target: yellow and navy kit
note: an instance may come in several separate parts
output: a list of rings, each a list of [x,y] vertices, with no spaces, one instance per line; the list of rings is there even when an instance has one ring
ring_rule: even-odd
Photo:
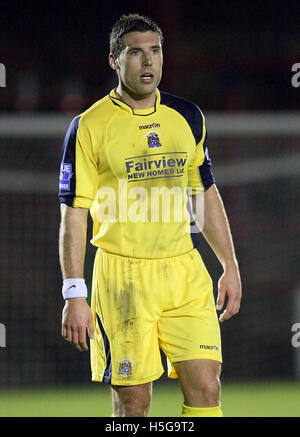
[[[181,98],[157,90],[154,108],[135,110],[117,98],[115,90],[97,102],[71,122],[64,141],[60,174],[59,193],[59,201],[72,207],[89,208],[93,221],[93,233],[92,244],[107,252],[124,256],[142,258],[161,258],[180,255],[188,252],[194,248],[193,234],[186,231],[191,219],[191,213],[185,194],[188,186],[193,194],[205,189],[215,182],[207,149],[207,135],[204,115],[196,105]],[[179,197],[180,206],[175,200],[175,196],[170,195],[170,213],[164,216],[163,207],[163,191],[166,187],[170,193],[182,193]],[[183,214],[175,216],[179,210]]]
[[[160,353],[161,348],[167,357],[169,378],[177,377],[174,362],[201,358],[222,361],[220,331],[214,301],[212,281],[194,244],[190,226],[192,217],[185,194],[188,186],[193,194],[208,188],[215,182],[207,149],[207,134],[204,116],[197,106],[185,100],[157,90],[154,108],[143,110],[134,110],[125,103],[119,100],[114,91],[99,101],[82,114],[74,118],[67,133],[63,147],[59,194],[60,201],[70,206],[90,209],[93,222],[93,233],[92,244],[98,247],[94,264],[91,306],[95,330],[94,338],[90,342],[92,380],[119,385],[136,385],[156,380],[163,372]],[[163,198],[164,190],[167,194],[174,193],[168,197]]]

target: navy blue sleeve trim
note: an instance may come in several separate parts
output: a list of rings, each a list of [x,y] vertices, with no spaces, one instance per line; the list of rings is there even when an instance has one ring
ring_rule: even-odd
[[[195,140],[197,146],[202,139],[203,133],[203,120],[200,108],[196,105],[186,100],[172,95],[164,92],[160,92],[161,96],[161,104],[170,107],[178,112],[185,118],[189,125],[192,131]],[[199,168],[200,176],[205,190],[215,183],[215,179],[212,170],[212,165],[211,160],[208,153],[207,144],[207,133],[206,131],[205,139],[203,143],[203,147],[205,158],[203,164]]]
[[[201,141],[203,134],[203,120],[201,112],[198,106],[186,100],[170,94],[162,92],[160,92],[161,98],[161,104],[169,107],[175,110],[179,113],[185,118],[189,125],[192,131],[193,135],[195,139],[196,145]]]
[[[207,145],[207,132],[203,144],[204,156],[205,156],[203,164],[199,167],[199,171],[201,179],[203,185],[205,190],[207,190],[211,185],[215,183],[215,179],[212,170],[212,163],[208,152]]]
[[[76,191],[76,173],[75,169],[76,163],[76,142],[78,127],[80,116],[78,116],[72,121],[66,134],[65,139],[63,144],[61,164],[60,171],[59,190],[59,194],[58,194],[60,202],[68,205],[69,206],[73,206],[73,202],[75,197]]]

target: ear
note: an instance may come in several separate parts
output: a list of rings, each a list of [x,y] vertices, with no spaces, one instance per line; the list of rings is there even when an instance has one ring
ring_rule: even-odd
[[[112,69],[116,71],[119,69],[118,59],[116,58],[114,54],[110,53],[109,56],[109,64]]]

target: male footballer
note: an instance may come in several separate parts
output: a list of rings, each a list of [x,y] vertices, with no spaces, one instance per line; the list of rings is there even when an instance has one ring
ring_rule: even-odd
[[[169,378],[179,378],[183,396],[182,417],[221,417],[220,378],[222,358],[219,321],[228,320],[239,311],[241,296],[241,282],[229,225],[221,197],[217,189],[207,148],[207,135],[204,115],[197,105],[157,89],[162,75],[163,55],[162,51],[163,37],[160,29],[151,19],[135,14],[120,17],[113,27],[110,36],[109,64],[118,76],[118,87],[72,120],[64,142],[61,167],[59,197],[61,204],[61,220],[59,240],[60,260],[63,278],[62,292],[65,302],[62,318],[62,336],[80,351],[88,350],[86,331],[89,335],[90,344],[92,380],[111,384],[113,415],[120,417],[147,416],[150,408],[153,382],[163,374],[160,349],[166,354]],[[195,246],[191,224],[194,219],[201,227],[201,231],[222,265],[223,273],[218,284],[218,298],[215,306],[212,281]],[[91,243],[97,247],[93,274],[91,308],[87,302],[87,289],[84,277],[84,264],[87,229],[87,217],[89,210],[93,221],[93,236]],[[223,309],[219,319],[216,311]]]

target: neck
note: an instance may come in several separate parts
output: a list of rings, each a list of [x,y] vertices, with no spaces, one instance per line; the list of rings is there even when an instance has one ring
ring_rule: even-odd
[[[155,105],[156,97],[156,90],[155,90],[150,94],[145,95],[141,95],[135,94],[129,90],[123,85],[119,84],[115,92],[116,92],[116,96],[125,103],[129,105],[132,109],[146,109],[151,108]]]

